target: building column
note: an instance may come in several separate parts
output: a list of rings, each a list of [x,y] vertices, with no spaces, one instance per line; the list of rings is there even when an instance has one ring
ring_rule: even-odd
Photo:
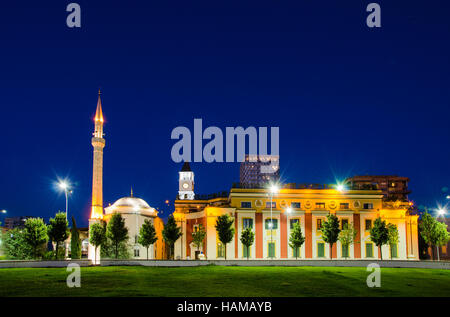
[[[311,212],[306,212],[305,215],[305,258],[311,258],[313,257],[312,246],[312,216]]]
[[[361,257],[361,233],[360,218],[360,214],[355,214],[354,212],[353,217],[353,224],[354,228],[356,231],[356,237],[353,245],[354,253],[354,258],[356,259],[360,259]]]
[[[280,212],[280,257],[283,258],[287,258],[288,248],[287,249],[288,244],[287,239],[287,217],[285,212]]]
[[[238,224],[239,222],[238,213],[236,210],[235,215],[235,248],[235,259],[239,259],[238,246]]]
[[[256,212],[255,215],[255,240],[256,238],[255,245],[255,252],[256,258],[263,258],[263,232],[262,213],[260,212]]]
[[[188,256],[191,257],[190,243],[192,242],[192,225],[193,219],[186,219],[186,259]]]

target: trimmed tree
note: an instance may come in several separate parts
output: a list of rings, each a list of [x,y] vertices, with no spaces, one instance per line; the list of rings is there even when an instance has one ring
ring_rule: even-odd
[[[63,242],[69,238],[70,232],[68,226],[68,222],[66,218],[66,214],[63,212],[59,212],[55,214],[55,218],[50,218],[48,228],[48,235],[50,240],[56,245],[55,250],[55,259],[59,258],[58,257],[59,247]]]
[[[248,227],[241,232],[240,242],[246,247],[247,255],[247,261],[249,258],[249,249],[252,244],[253,246],[254,241],[254,237],[255,237],[254,233],[250,227]]]
[[[176,241],[180,238],[182,234],[181,232],[181,228],[177,226],[176,222],[173,216],[174,215],[170,215],[167,222],[164,226],[164,228],[162,232],[164,241],[169,245],[169,258],[172,259],[174,255],[174,245]]]
[[[337,242],[339,235],[340,231],[341,231],[339,227],[339,219],[333,214],[329,214],[328,213],[327,220],[323,222],[321,232],[322,230],[322,237],[325,242],[329,244],[330,248],[330,259],[332,259],[332,249],[333,245]]]
[[[349,248],[350,245],[355,243],[356,242],[357,230],[351,225],[345,224],[343,228],[340,232],[338,238],[342,245],[346,247],[348,252]],[[346,258],[348,257],[348,253],[345,257]]]
[[[389,239],[389,234],[388,229],[386,223],[386,221],[381,219],[379,216],[377,219],[375,219],[374,223],[370,231],[370,237],[371,241],[375,243],[375,244],[379,249],[381,260],[383,259],[382,254],[382,246],[388,243]]]
[[[138,243],[145,247],[147,251],[147,260],[149,259],[148,252],[149,247],[155,243],[158,240],[154,226],[151,220],[147,219],[146,219],[140,229],[138,241]]]
[[[24,230],[19,228],[15,228],[6,232],[2,234],[2,248],[7,256],[7,258],[23,260],[27,259],[31,259],[33,256],[33,251],[31,247],[25,240],[25,235]]]
[[[399,241],[399,234],[397,226],[394,224],[389,223],[387,226],[388,232],[388,243],[390,247],[390,256],[392,261],[393,255],[393,251],[392,253],[393,247],[397,245]]]
[[[119,249],[120,245],[128,240],[128,230],[125,224],[125,220],[120,213],[114,213],[111,217],[107,225],[106,232],[106,237],[110,240],[113,247],[114,255],[117,260],[119,256]]]
[[[201,246],[206,236],[206,232],[205,229],[202,224],[199,224],[198,229],[198,230],[192,233],[192,237],[194,246],[198,249],[196,250],[199,251],[199,249]]]
[[[30,218],[25,221],[24,232],[24,238],[25,242],[29,245],[32,250],[32,254],[33,258],[37,259],[42,253],[42,246],[48,242],[49,236],[48,238],[47,227],[42,218]]]
[[[422,221],[421,221],[419,226],[420,230],[420,233],[423,239],[428,246],[428,247],[432,249],[433,244],[434,246],[435,237],[437,222],[435,218],[431,216],[428,212],[425,212],[422,216]]]
[[[303,244],[305,240],[305,237],[303,236],[300,224],[297,222],[298,223],[294,223],[293,227],[290,233],[289,241],[289,245],[294,251],[295,249],[296,260],[298,257],[299,249]]]
[[[78,229],[77,230],[76,222],[74,216],[72,216],[72,220],[71,237],[71,258],[74,259],[80,259],[81,257],[81,242]]]
[[[101,223],[95,223],[90,226],[89,237],[89,242],[94,246],[95,250],[94,249],[95,254],[94,259],[94,264],[96,264],[97,248],[106,242],[106,227]]]
[[[228,243],[232,241],[234,234],[234,229],[233,225],[234,221],[228,214],[224,214],[224,215],[219,216],[216,222],[215,226],[219,239],[224,246],[225,248],[225,259],[226,261],[227,253],[227,249],[226,247]]]
[[[437,253],[438,257],[438,261],[440,261],[439,247],[441,247],[444,245],[448,242],[450,238],[449,234],[447,230],[447,224],[436,221],[437,222],[434,237],[434,243],[436,246]]]

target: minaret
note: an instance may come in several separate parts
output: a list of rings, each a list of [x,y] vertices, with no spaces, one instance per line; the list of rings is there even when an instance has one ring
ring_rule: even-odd
[[[92,200],[91,215],[89,221],[89,229],[92,224],[101,222],[103,218],[103,149],[105,146],[105,140],[103,137],[103,125],[104,121],[102,112],[101,99],[100,97],[101,93],[99,89],[96,113],[94,118],[95,128],[91,142],[93,147],[93,172],[92,195]],[[99,264],[100,256],[100,248],[97,248],[97,254],[95,254],[95,247],[89,243],[88,254],[88,258],[93,261],[94,264]],[[95,259],[98,262],[94,263]]]
[[[95,130],[93,134],[92,141],[92,145],[94,150],[93,157],[93,172],[92,195],[92,202],[91,219],[103,219],[103,193],[102,191],[103,187],[103,149],[105,146],[105,140],[103,137],[103,124],[104,120],[103,118],[101,102],[101,93],[99,89],[99,91],[97,106],[95,117],[94,119],[95,123]]]

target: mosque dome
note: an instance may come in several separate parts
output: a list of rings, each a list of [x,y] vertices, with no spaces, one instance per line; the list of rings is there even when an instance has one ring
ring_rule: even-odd
[[[117,213],[115,212],[126,214],[130,213],[134,214],[138,213],[149,216],[157,216],[157,212],[154,207],[150,207],[146,201],[140,198],[134,197],[124,197],[119,199],[111,205],[105,208],[106,215],[107,214]]]

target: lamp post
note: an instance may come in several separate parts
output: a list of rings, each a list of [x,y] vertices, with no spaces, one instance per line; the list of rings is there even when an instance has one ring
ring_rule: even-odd
[[[66,216],[66,221],[68,218],[68,194],[72,192],[69,188],[69,184],[65,181],[60,181],[58,184],[59,188],[65,192],[66,206],[65,210]]]
[[[7,212],[8,211],[4,209],[0,211],[2,215],[3,214],[6,214]]]

